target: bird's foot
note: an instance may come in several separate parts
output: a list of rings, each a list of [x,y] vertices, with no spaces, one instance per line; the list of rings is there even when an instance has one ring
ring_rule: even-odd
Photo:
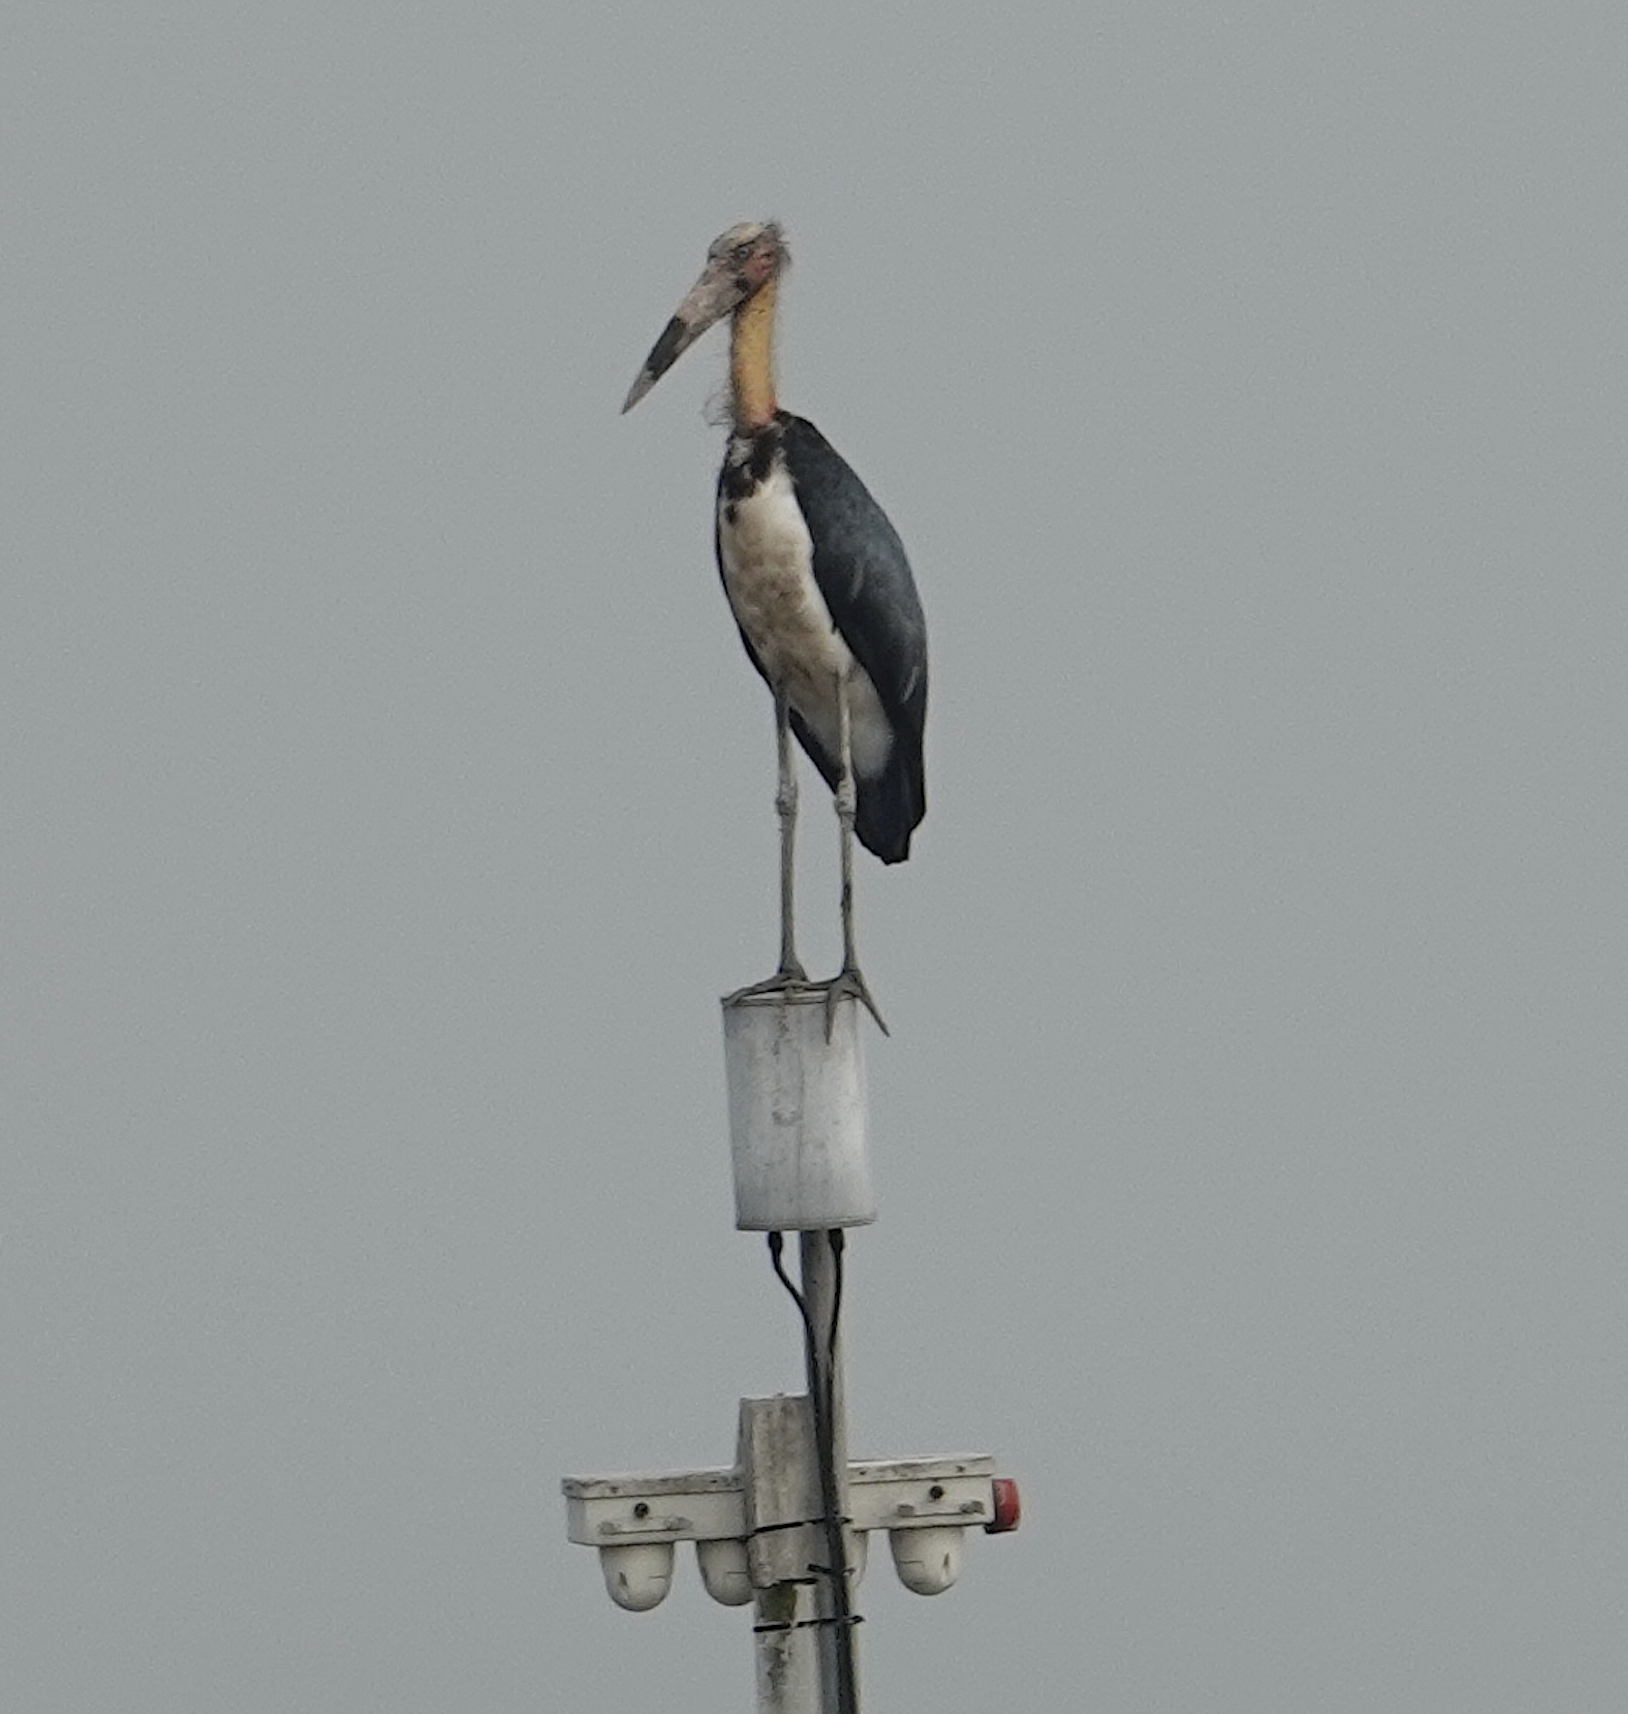
[[[724,997],[723,1004],[728,1007],[756,997],[776,994],[792,994],[820,989],[824,985],[811,982],[800,963],[794,960],[783,964],[773,975],[759,982],[745,986]]]
[[[891,1035],[888,1027],[879,1010],[857,965],[850,962],[845,964],[841,971],[825,985],[826,1035],[829,1042],[833,1031],[836,1002],[843,997],[852,997],[864,1006],[885,1036]]]

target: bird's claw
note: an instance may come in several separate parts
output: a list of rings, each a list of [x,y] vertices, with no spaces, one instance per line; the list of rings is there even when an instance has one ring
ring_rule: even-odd
[[[850,997],[861,1003],[873,1018],[884,1035],[891,1035],[858,967],[851,964],[845,966],[835,977],[823,982],[810,980],[800,965],[794,964],[778,970],[770,977],[736,990],[724,997],[722,1003],[726,1008],[767,996],[783,995],[788,998],[804,995],[823,995],[826,1040],[831,1041],[834,1029],[836,1005],[841,998]]]
[[[724,997],[723,1006],[732,1006],[753,998],[774,994],[794,994],[818,989],[824,985],[811,982],[800,963],[783,964],[771,977],[738,989]]]
[[[849,963],[825,985],[826,1036],[828,1043],[833,1035],[836,1002],[844,996],[850,996],[860,1002],[871,1015],[885,1037],[891,1034],[878,1008],[858,967]]]

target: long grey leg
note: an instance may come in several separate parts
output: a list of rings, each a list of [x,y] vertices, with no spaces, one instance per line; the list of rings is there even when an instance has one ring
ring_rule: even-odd
[[[775,804],[780,826],[780,898],[781,908],[779,976],[799,982],[806,981],[806,975],[795,954],[794,887],[795,829],[798,794],[789,720],[789,702],[783,686],[776,685],[774,692],[778,766],[778,783]]]
[[[841,677],[837,686],[839,749],[839,774],[835,797],[835,805],[840,831],[841,920],[843,941],[843,971],[857,970],[853,917],[853,836],[856,811],[856,792],[852,769],[851,717],[846,677]]]
[[[774,686],[777,751],[777,786],[775,805],[780,831],[780,956],[777,971],[767,979],[735,991],[724,1000],[726,1006],[765,994],[780,993],[811,986],[795,951],[794,900],[795,829],[798,794],[791,738],[789,702],[783,687]]]
[[[860,972],[856,951],[853,912],[853,839],[856,810],[856,791],[852,762],[851,714],[846,675],[839,675],[836,687],[838,715],[839,771],[834,800],[840,828],[841,918],[843,942],[843,966],[827,991],[827,1032],[829,1037],[835,999],[840,993],[851,993],[865,1005],[885,1035],[889,1032]]]

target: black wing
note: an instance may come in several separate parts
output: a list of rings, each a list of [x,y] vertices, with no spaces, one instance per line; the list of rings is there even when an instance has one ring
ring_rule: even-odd
[[[787,469],[814,543],[813,573],[837,630],[876,688],[896,741],[883,775],[859,781],[856,827],[862,842],[886,863],[907,858],[911,834],[925,813],[923,745],[928,679],[926,624],[906,552],[892,524],[858,476],[810,422],[785,412],[777,416]],[[835,785],[836,764],[794,715],[798,737],[829,783]]]

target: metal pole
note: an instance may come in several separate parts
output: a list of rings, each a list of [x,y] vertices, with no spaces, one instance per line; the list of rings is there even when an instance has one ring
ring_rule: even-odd
[[[824,1681],[814,1640],[815,1598],[809,1584],[787,1582],[757,1592],[754,1605],[757,1708],[760,1714],[827,1714],[821,1689]]]
[[[754,1652],[758,1714],[824,1714],[816,1589],[807,1570],[815,1535],[808,1523],[818,1509],[812,1416],[806,1396],[781,1396],[741,1400],[737,1456],[745,1503],[748,1563],[754,1588]]]

